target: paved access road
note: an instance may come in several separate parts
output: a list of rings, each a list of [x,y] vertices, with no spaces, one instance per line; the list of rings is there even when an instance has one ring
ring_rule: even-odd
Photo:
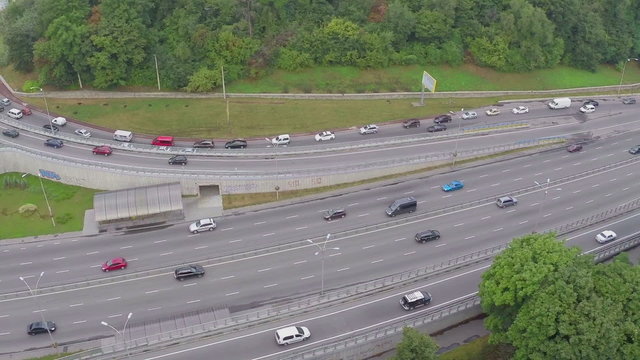
[[[16,260],[26,263],[28,258],[41,259],[21,266],[22,276],[34,276],[44,269],[46,277],[41,286],[56,272],[66,270],[74,261],[42,260],[44,255],[55,256],[56,247],[79,248],[74,258],[79,263],[90,256],[83,245],[112,240],[118,242],[120,255],[135,259],[128,271],[156,267],[166,259],[188,262],[208,251],[209,256],[238,251],[234,246],[253,248],[282,241],[303,240],[312,234],[320,236],[336,230],[361,226],[387,220],[382,210],[395,198],[413,194],[420,201],[419,210],[435,209],[529,186],[535,180],[542,183],[548,178],[555,179],[632,157],[626,150],[635,144],[637,133],[628,133],[586,145],[582,152],[570,154],[561,149],[521,158],[406,182],[380,189],[365,190],[344,196],[220,219],[220,228],[213,232],[190,237],[179,227],[148,233],[108,238],[83,239],[76,242],[4,248],[0,264]],[[175,281],[168,272],[159,276],[104,286],[41,296],[39,305],[32,299],[1,302],[0,317],[9,323],[0,341],[9,348],[20,349],[47,344],[46,337],[29,338],[24,335],[24,326],[38,316],[38,307],[44,307],[46,316],[58,323],[57,341],[62,342],[109,334],[109,329],[96,325],[103,320],[122,324],[127,312],[135,312],[135,323],[171,314],[209,307],[226,308],[232,314],[270,302],[285,302],[298,296],[318,291],[320,260],[311,244],[288,251],[209,267],[207,277],[182,283]],[[545,200],[543,189],[519,196],[519,206],[500,210],[491,202],[467,209],[347,238],[335,237],[329,246],[341,249],[327,252],[325,283],[328,289],[430,264],[507,241],[515,236],[532,231],[537,221],[540,228],[553,227],[633,199],[639,188],[633,181],[635,166],[628,166],[578,179],[550,189]],[[325,224],[319,217],[319,211],[336,203],[346,206],[349,212],[346,219]],[[438,229],[444,236],[439,241],[419,245],[411,239],[416,232],[430,228]],[[463,179],[466,185],[464,190],[445,194],[437,187],[453,179]],[[594,247],[593,232],[575,242],[586,249]],[[19,287],[19,280],[3,275],[1,284]],[[97,259],[84,264],[83,272],[100,273],[94,267]],[[56,274],[72,278],[78,270]],[[17,265],[11,262],[3,271],[12,271]],[[107,254],[93,254],[104,260]],[[239,238],[233,231],[248,235]],[[104,276],[119,276],[113,272]],[[309,227],[295,231],[295,227]]]

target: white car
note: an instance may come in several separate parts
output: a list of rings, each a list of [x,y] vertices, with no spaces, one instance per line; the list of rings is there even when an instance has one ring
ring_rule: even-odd
[[[295,343],[306,340],[312,335],[307,327],[299,326],[290,326],[276,331],[275,336],[276,342],[280,345],[287,345]]]
[[[467,111],[462,114],[462,119],[465,120],[476,119],[478,116],[477,112],[471,111]]]
[[[364,135],[365,134],[374,134],[378,132],[378,126],[373,124],[369,124],[371,125],[366,125],[360,128],[359,130],[360,134]]]
[[[523,106],[519,106],[517,107],[512,109],[512,112],[515,114],[524,114],[529,112],[529,111],[528,107]]]
[[[488,110],[486,110],[486,115],[488,116],[492,116],[499,115],[501,111],[496,108],[492,108]]]
[[[595,239],[598,243],[602,244],[615,240],[617,236],[616,233],[610,230],[606,230],[596,235]]]
[[[197,221],[191,224],[190,223],[189,230],[191,233],[196,234],[203,231],[211,231],[215,229],[216,228],[216,224],[212,218],[205,218]]]
[[[273,138],[271,141],[273,145],[288,145],[291,141],[290,135],[286,134],[282,134],[284,135],[279,135]]]
[[[591,113],[595,111],[596,109],[594,105],[589,104],[582,106],[579,110],[580,112],[585,113]]]
[[[334,140],[335,138],[335,134],[330,131],[324,131],[315,135],[315,140],[317,141],[321,141]]]
[[[56,117],[51,120],[51,123],[56,124],[54,125],[62,126],[66,125],[67,121],[64,117]]]
[[[91,133],[85,129],[77,129],[73,132],[77,135],[81,136],[85,138],[87,138],[91,137]]]

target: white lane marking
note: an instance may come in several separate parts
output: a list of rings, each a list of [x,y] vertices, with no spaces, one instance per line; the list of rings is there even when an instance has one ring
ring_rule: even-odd
[[[159,240],[157,241],[152,242],[155,244],[165,242],[168,240]]]
[[[515,207],[514,209],[507,211],[507,213],[515,212],[516,211]]]
[[[183,287],[187,287],[197,285],[197,283],[193,282],[195,283],[184,284]]]
[[[356,203],[349,204],[346,206],[354,206],[360,204],[356,202]]]
[[[23,262],[25,263],[20,263],[20,265],[29,265],[33,263],[31,262]]]
[[[38,246],[37,244],[37,248],[40,248],[44,246],[43,244],[39,244]]]
[[[263,286],[263,288],[268,288],[273,287],[279,285],[277,284],[271,284]]]
[[[503,230],[502,226],[501,228],[494,229],[493,231],[495,232]]]
[[[473,192],[479,189],[475,188],[472,188],[474,189],[464,190],[467,192]]]
[[[581,164],[581,162],[576,163],[572,164],[574,166],[580,166]]]
[[[75,321],[71,324],[78,324],[85,323],[88,321],[84,320],[80,320],[82,321]]]
[[[407,191],[409,192],[405,192],[402,194],[407,195],[414,193],[416,191]]]
[[[236,277],[233,275],[229,276],[223,277],[220,279],[223,280],[230,279]]]
[[[97,265],[91,265],[90,268],[94,268],[102,266],[99,264],[95,264]],[[130,259],[129,261],[131,261]]]
[[[65,273],[71,271],[67,269],[68,270],[64,270],[56,271],[56,274]]]
[[[72,304],[68,306],[70,307],[82,306],[84,304],[82,303],[78,303],[76,304]]]
[[[490,218],[490,216],[486,216],[486,217],[481,218],[481,220],[486,220]]]
[[[456,227],[464,225],[464,223],[458,223],[460,224],[455,224],[454,227]]]
[[[0,318],[5,318],[11,316],[7,314],[4,315],[0,315]]]
[[[560,196],[555,196],[557,197],[553,197],[552,200],[556,200],[560,198]]]
[[[555,168],[554,171],[557,171],[562,170],[562,167],[558,167],[560,168]]]
[[[549,214],[546,214],[542,217],[547,217],[552,215],[552,213],[547,213]]]
[[[309,228],[306,226],[301,227],[295,228],[295,230],[301,230]]]
[[[438,189],[442,187],[439,185],[435,185],[437,186],[432,186],[431,189]]]
[[[600,186],[600,184],[596,184],[592,185],[592,189],[593,188]]]
[[[539,173],[535,173],[534,176],[538,176],[544,174],[540,172]]]
[[[528,206],[534,207],[540,204],[541,203],[536,202],[531,204]]]
[[[448,193],[450,194],[443,195],[442,198],[447,198],[452,196],[452,194]]]
[[[314,275],[309,275],[311,276],[307,276],[300,278],[300,280],[304,280],[309,279],[314,277]]]
[[[115,298],[110,298],[105,301],[109,301],[121,299],[121,297],[113,297]]]
[[[417,204],[420,204],[426,202],[426,200],[420,200],[422,201],[417,201]]]
[[[546,159],[548,160],[544,160],[543,163],[546,163],[551,161],[551,159]]]
[[[465,237],[464,240],[468,240],[473,238],[476,236],[474,235],[470,235],[472,236]]]
[[[370,214],[368,213],[363,213],[365,214],[361,214],[356,217],[359,217],[367,216]]]
[[[298,217],[300,215],[294,215],[290,216],[288,216],[284,219],[290,219]]]
[[[253,224],[255,225],[259,225],[264,224],[267,222],[265,221],[260,221],[262,222],[257,222]]]
[[[127,261],[129,262],[140,260],[137,258],[132,258]]]
[[[529,167],[533,165],[531,164],[527,164],[522,167],[524,168]]]
[[[159,292],[159,290],[153,290],[149,291],[146,291],[145,294],[151,294]]]
[[[489,186],[494,187],[501,185],[500,184],[500,183],[494,183]]]
[[[375,246],[376,245],[369,245],[361,248],[363,249],[363,250],[371,248]]]
[[[580,192],[583,190],[577,190],[572,192],[575,194]]]
[[[575,207],[572,206],[565,208],[565,210],[570,210],[574,208]]]
[[[298,261],[293,263],[294,265],[303,264],[301,263],[305,263],[308,261],[306,260],[301,260],[303,261]]]
[[[268,234],[263,234],[263,237],[271,236],[275,234],[276,233],[266,233]]]
[[[225,294],[225,296],[230,296],[235,295],[240,293],[238,292],[233,292]]]
[[[607,197],[608,197],[612,195],[612,193],[609,193],[604,196]]]
[[[513,181],[517,181],[522,180],[524,179],[520,177],[518,178],[513,179]]]
[[[416,253],[416,251],[410,251],[412,252],[405,253],[402,255],[406,256],[411,255]]]
[[[586,201],[585,204],[588,204],[594,201],[595,200],[588,200],[590,201]]]
[[[630,176],[634,173],[633,172],[629,172],[631,173],[626,174],[626,176]]]
[[[345,271],[351,269],[348,267],[344,267],[346,268],[341,268],[335,271],[340,272]]]
[[[166,252],[168,253],[163,253],[158,256],[165,256],[173,254],[173,252]]]
[[[524,224],[528,222],[528,220],[525,220],[518,223],[521,225]]]
[[[388,198],[386,197],[381,197],[376,199],[377,201],[382,200],[384,200]]]
[[[271,268],[264,268],[266,269],[260,269],[256,271],[258,272],[262,272],[271,270]]]
[[[371,260],[371,264],[372,264],[384,261],[384,259],[380,259],[372,261]]]
[[[445,246],[448,244],[445,243],[443,244],[439,244],[434,247],[437,247]]]
[[[9,332],[2,332],[1,331],[0,336],[12,334]]]
[[[203,246],[201,246],[194,248],[194,250],[198,250],[207,248],[209,246],[205,245]]]
[[[501,171],[503,172],[503,173],[511,171],[510,169],[506,169]]]
[[[229,241],[229,243],[233,243],[242,241],[242,239],[236,239],[238,240],[233,240]]]
[[[61,242],[57,241],[53,243],[55,245],[59,245],[60,243]]]
[[[148,308],[147,311],[152,311],[161,309],[163,307],[155,307],[151,308]]]
[[[220,231],[226,231],[234,229],[233,227],[227,227],[229,228],[220,229]]]
[[[129,246],[125,246],[119,248],[121,249],[126,249],[134,247],[130,245]]]
[[[341,255],[343,253],[332,253],[334,254],[330,254],[329,257]]]
[[[629,190],[628,186],[627,188],[623,188],[623,191]]]
[[[34,313],[44,312],[48,309],[42,309],[33,311],[31,312]]]
[[[395,239],[394,242],[403,241],[401,240],[406,240],[406,238],[398,238],[400,239]]]
[[[200,299],[196,300],[187,301],[187,304],[190,304],[200,302]]]
[[[487,174],[483,174],[485,175],[480,175],[479,178],[487,177],[489,175]]]
[[[64,257],[59,257],[52,259],[55,261],[64,259],[67,257],[62,256]]]
[[[613,178],[613,179],[608,180],[611,182],[618,180],[617,179],[617,178]]]
[[[386,301],[392,298],[396,298],[412,291],[421,290],[427,287],[431,286],[479,271],[487,268],[491,265],[487,265],[482,267],[458,274],[451,277],[435,281],[432,283],[402,293],[392,294],[385,297],[364,303],[362,303],[330,313],[318,315],[310,318],[300,320],[299,323],[308,323],[315,320],[323,318],[337,315],[341,313],[364,307],[376,302]],[[362,328],[341,334],[306,345],[296,346],[295,350],[306,347],[313,346],[317,346],[322,342],[329,341],[338,338],[344,337],[354,333],[382,326],[388,323],[393,322],[417,315],[425,312],[444,307],[461,299],[468,296],[477,294],[477,291],[470,294],[466,294],[458,298],[450,300],[438,305],[427,308],[423,310],[414,311],[409,314],[394,318]],[[267,333],[272,333],[279,328],[274,327],[231,338],[176,351],[144,359],[146,360],[154,360],[185,353],[239,340]],[[250,360],[261,360],[270,357],[279,355],[292,350],[285,350],[278,353],[274,353],[252,359]]]
[[[72,239],[71,242],[76,242],[80,239]]]

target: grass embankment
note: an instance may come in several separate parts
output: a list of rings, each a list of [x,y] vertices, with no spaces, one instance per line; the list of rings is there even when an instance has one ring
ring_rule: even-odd
[[[511,353],[510,349],[501,345],[488,344],[488,336],[485,336],[463,345],[439,356],[439,360],[507,360],[511,359]]]
[[[0,239],[14,238],[47,234],[59,233],[82,230],[85,209],[93,208],[93,195],[96,190],[67,185],[54,181],[43,179],[42,183],[51,207],[56,226],[53,227],[41,185],[37,176],[28,175],[23,178],[20,173],[5,173],[0,176],[0,223],[4,225],[0,226]],[[32,204],[36,206],[37,210],[20,214],[19,209],[26,204]]]

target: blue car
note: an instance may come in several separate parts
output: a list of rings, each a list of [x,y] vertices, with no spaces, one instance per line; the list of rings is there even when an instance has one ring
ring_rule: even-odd
[[[446,192],[458,190],[463,188],[464,186],[463,182],[461,181],[456,180],[442,186],[442,190]]]

